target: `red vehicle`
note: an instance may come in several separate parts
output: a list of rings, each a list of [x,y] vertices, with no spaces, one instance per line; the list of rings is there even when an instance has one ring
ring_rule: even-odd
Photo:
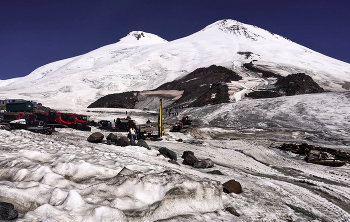
[[[85,115],[77,114],[73,114],[75,115],[75,119],[77,123],[86,124],[87,124],[87,116]]]
[[[54,111],[48,111],[47,115],[48,117],[48,123],[53,124],[61,124],[66,125],[72,127],[74,127],[76,124],[75,116],[74,114],[66,113],[62,113]]]

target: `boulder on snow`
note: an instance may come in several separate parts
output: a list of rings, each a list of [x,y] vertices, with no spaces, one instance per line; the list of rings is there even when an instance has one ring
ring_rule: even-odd
[[[208,173],[218,175],[224,175],[221,171],[217,170],[213,170],[213,171],[206,172]]]
[[[164,147],[163,147],[158,150],[160,153],[161,154],[164,156],[176,161],[177,161],[177,157],[176,153]]]
[[[102,141],[104,137],[104,135],[103,134],[99,132],[96,132],[92,134],[87,138],[87,142],[88,141],[92,143],[98,143],[102,142]]]
[[[121,136],[121,137],[117,139],[117,145],[120,146],[124,146],[122,147],[127,146],[129,145],[129,143],[128,138],[124,136]]]
[[[147,141],[145,141],[141,139],[139,139],[136,145],[137,146],[139,146],[147,148],[149,151],[151,149],[146,142]]]
[[[231,207],[227,207],[225,210],[238,217],[241,215],[234,209],[236,208]]]
[[[195,156],[191,154],[187,154],[183,161],[183,164],[193,166],[198,160]]]
[[[223,185],[223,191],[226,193],[234,193],[238,194],[242,192],[242,188],[240,183],[234,180],[230,180],[226,182]]]
[[[210,168],[214,166],[214,164],[211,159],[207,158],[209,159],[200,160],[196,161],[193,166],[193,167],[198,168]]]
[[[106,137],[107,143],[109,141],[110,142],[117,143],[118,138],[117,135],[116,135],[112,133],[111,133]]]
[[[4,202],[0,202],[0,220],[10,220],[14,219],[18,217],[18,211],[14,209],[14,205],[10,203]]]
[[[182,157],[181,158],[185,159],[187,155],[189,155],[190,154],[194,156],[194,152],[190,151],[184,151]]]

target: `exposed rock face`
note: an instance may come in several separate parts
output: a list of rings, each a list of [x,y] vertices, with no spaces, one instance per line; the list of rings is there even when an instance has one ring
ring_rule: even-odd
[[[189,107],[195,107],[204,106],[210,104],[215,105],[213,104],[228,103],[230,100],[228,92],[228,86],[223,82],[220,83],[212,84],[212,85],[208,91],[206,92],[193,102],[189,104]]]
[[[125,108],[130,109],[134,108],[135,105],[138,100],[138,96],[139,92],[133,91],[129,92],[113,94],[110,94],[103,97],[102,97],[93,103],[88,106],[88,108],[106,107],[107,108]]]
[[[172,81],[173,82],[166,83],[156,89],[169,90],[183,90],[184,92],[181,98],[177,100],[174,104],[180,104],[185,103],[188,101],[192,101],[197,98],[198,98],[210,90],[212,84],[216,84],[222,82],[238,81],[243,78],[231,70],[223,67],[219,66],[212,65],[212,66],[205,68],[199,68],[194,71],[181,79]],[[212,89],[213,93],[215,93],[216,88]]]
[[[323,88],[322,88],[309,76],[303,73],[299,73],[295,74],[289,75],[287,77],[281,78],[277,81],[276,85],[278,89],[278,93],[279,92],[283,95],[289,96],[293,95],[304,94],[315,93],[319,93],[324,92]]]
[[[113,108],[134,108],[138,101],[147,101],[145,102],[140,102],[144,108],[155,108],[153,107],[146,107],[146,103],[151,104],[150,100],[163,98],[166,106],[177,106],[183,104],[188,105],[190,102],[195,101],[189,106],[201,106],[209,104],[217,104],[229,101],[228,88],[225,84],[221,83],[241,80],[243,78],[231,70],[220,66],[213,65],[209,67],[197,69],[181,79],[166,83],[156,89],[151,91],[137,92],[135,91],[116,94],[111,94],[103,97],[88,106],[88,108],[102,107]],[[181,92],[179,97],[171,97],[170,94],[174,94],[176,91],[178,95]],[[166,92],[171,92],[168,96]]]
[[[104,137],[104,135],[103,134],[99,132],[96,132],[92,134],[87,138],[87,142],[88,141],[92,143],[98,143],[102,142],[102,141]]]
[[[245,96],[255,99],[264,98],[270,98],[282,96],[289,96],[302,94],[319,93],[325,92],[322,88],[309,76],[303,73],[298,73],[296,74],[292,74],[285,77],[281,76],[277,78],[278,80],[275,85],[275,89],[269,90],[260,90],[249,93]],[[272,72],[267,72],[270,73]],[[278,74],[273,74],[276,75]]]
[[[240,183],[234,180],[229,180],[231,181],[228,181],[223,184],[223,188],[224,192],[229,193],[234,193],[238,194],[242,192],[242,188]]]

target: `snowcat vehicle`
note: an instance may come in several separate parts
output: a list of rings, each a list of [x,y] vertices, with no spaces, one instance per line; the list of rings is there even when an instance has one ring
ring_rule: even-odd
[[[104,120],[102,120],[98,122],[99,129],[102,129],[112,131],[114,130],[112,126],[112,122],[110,121]]]
[[[53,129],[54,128],[46,124],[46,122],[42,121],[36,119],[36,115],[33,113],[20,113],[18,117],[18,119],[14,120],[9,123],[12,130],[13,129],[25,129],[31,131],[49,135],[52,134]]]
[[[47,115],[48,119],[48,124],[63,128],[66,127],[76,128],[76,124],[75,117],[73,114],[66,113],[62,113],[55,111],[51,111],[53,110],[49,111],[48,111]]]
[[[118,130],[128,131],[131,128],[132,124],[135,128],[135,124],[134,120],[131,120],[131,118],[117,118],[117,120],[115,122],[115,129]]]

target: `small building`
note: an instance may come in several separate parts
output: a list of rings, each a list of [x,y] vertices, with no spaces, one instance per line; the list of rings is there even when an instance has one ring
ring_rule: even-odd
[[[33,112],[33,103],[31,101],[19,100],[21,101],[16,101],[6,102],[6,111],[9,112]]]

